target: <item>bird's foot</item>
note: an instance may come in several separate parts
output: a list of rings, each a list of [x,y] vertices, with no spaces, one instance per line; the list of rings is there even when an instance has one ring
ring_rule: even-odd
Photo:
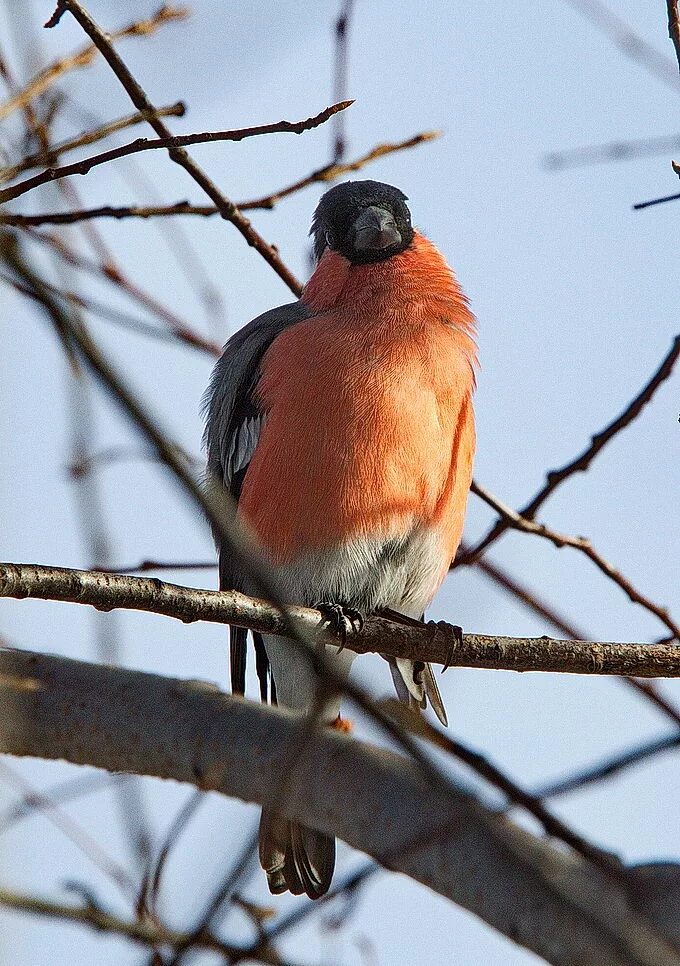
[[[330,723],[329,727],[342,733],[350,733],[353,729],[353,724],[350,720],[342,718],[339,713],[338,716]]]
[[[428,621],[427,625],[431,632],[431,637],[433,641],[439,633],[445,633],[449,640],[449,645],[445,662],[441,672],[444,673],[451,665],[456,648],[463,646],[463,631],[461,626],[457,625],[453,625],[443,621]]]
[[[359,610],[335,602],[319,602],[313,606],[321,612],[320,626],[327,626],[340,640],[340,652],[345,647],[348,635],[361,632],[364,624],[364,618]]]

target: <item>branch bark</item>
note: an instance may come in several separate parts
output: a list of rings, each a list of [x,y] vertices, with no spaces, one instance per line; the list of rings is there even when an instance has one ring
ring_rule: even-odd
[[[542,638],[516,638],[477,634],[464,634],[462,644],[457,642],[452,625],[441,622],[435,625],[407,626],[378,617],[367,620],[361,633],[352,636],[346,645],[358,653],[378,653],[444,665],[520,671],[533,671],[654,677],[680,677],[680,647],[668,644],[588,642]],[[86,604],[105,611],[116,608],[133,609],[156,613],[189,623],[200,621],[234,624],[264,633],[289,636],[291,623],[307,637],[319,633],[320,611],[304,607],[287,607],[285,615],[272,604],[232,591],[213,591],[186,587],[151,578],[26,564],[0,563],[0,597],[44,599]],[[321,634],[329,642],[338,643],[328,631]]]
[[[16,755],[29,755],[180,781],[268,806],[272,791],[286,781],[285,815],[342,839],[374,857],[383,865],[412,877],[469,910],[512,939],[559,966],[680,966],[679,956],[631,905],[623,889],[579,858],[563,853],[482,806],[469,792],[455,786],[430,785],[415,762],[324,728],[305,746],[292,773],[283,766],[299,734],[300,719],[288,712],[229,697],[207,683],[182,681],[5,648],[0,651],[0,696],[5,712],[0,719],[0,752]]]

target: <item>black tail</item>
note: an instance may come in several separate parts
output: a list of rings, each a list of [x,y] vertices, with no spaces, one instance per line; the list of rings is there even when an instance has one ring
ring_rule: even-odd
[[[321,898],[329,889],[335,865],[335,838],[284,818],[272,811],[263,809],[260,825],[259,857],[261,865],[266,873],[270,891],[275,895],[288,891],[296,895],[304,893],[311,899]]]

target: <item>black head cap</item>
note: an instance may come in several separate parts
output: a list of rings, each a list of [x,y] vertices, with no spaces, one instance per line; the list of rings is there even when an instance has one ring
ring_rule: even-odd
[[[407,198],[398,188],[382,183],[368,180],[342,183],[327,191],[321,199],[315,213],[310,234],[314,235],[314,250],[318,260],[327,247],[338,252],[355,264],[362,264],[386,259],[406,249],[414,238],[409,209],[405,203]]]

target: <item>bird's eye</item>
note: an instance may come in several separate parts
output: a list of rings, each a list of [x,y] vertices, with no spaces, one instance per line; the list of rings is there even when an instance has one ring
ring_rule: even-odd
[[[331,232],[330,231],[326,231],[325,236],[326,245],[330,248],[334,247],[333,246],[333,237]]]

